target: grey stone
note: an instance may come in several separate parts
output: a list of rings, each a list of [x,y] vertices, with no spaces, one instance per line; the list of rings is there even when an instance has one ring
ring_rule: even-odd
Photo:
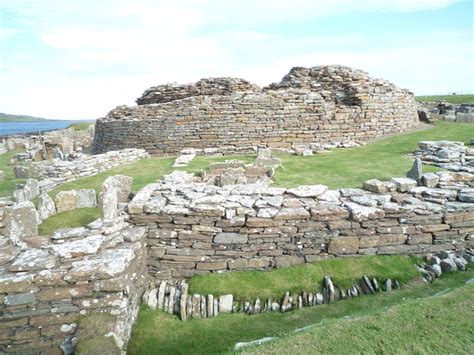
[[[437,264],[432,264],[434,265],[430,265],[426,266],[426,269],[431,272],[437,277],[441,276],[442,272],[442,270],[441,266]]]
[[[115,188],[109,187],[102,192],[101,193],[101,203],[103,214],[103,221],[108,222],[115,220],[118,216],[118,192]]]
[[[97,207],[97,204],[96,193],[94,189],[79,189],[81,190],[77,190],[76,197],[76,208],[93,208]]]
[[[422,185],[429,188],[436,188],[439,182],[439,177],[437,174],[433,173],[426,173],[421,175],[421,181]]]
[[[105,196],[109,190],[114,190],[117,195],[117,203],[124,203],[128,202],[129,196],[132,190],[132,186],[133,180],[131,177],[123,175],[113,175],[115,176],[110,176],[103,182],[101,190],[99,196],[99,206],[103,208]]]
[[[454,259],[454,261],[458,269],[462,271],[465,271],[467,267],[468,263],[464,258],[459,256]]]
[[[18,293],[10,294],[6,296],[4,301],[7,306],[12,306],[19,305],[28,304],[32,303],[36,301],[35,295],[30,292],[26,292],[28,293]]]
[[[370,179],[372,180],[368,180],[363,183],[363,188],[366,190],[377,193],[383,193],[387,192],[392,191],[394,190],[396,185],[392,182],[383,182],[377,179]]]
[[[335,299],[335,289],[332,281],[330,277],[329,276],[325,276],[324,278],[324,282],[325,288],[327,294],[327,298],[328,302],[333,302]]]
[[[61,244],[56,244],[50,247],[62,258],[73,258],[94,254],[97,252],[104,240],[104,237],[100,235],[93,235],[95,236],[90,236],[83,239],[65,242]]]
[[[83,227],[78,227],[74,228],[64,228],[56,230],[54,234],[50,237],[54,240],[72,239],[84,236],[87,232],[85,228]]]
[[[32,237],[36,237],[38,233],[39,216],[32,202],[27,201],[12,206],[7,210],[6,221],[6,226],[7,234],[14,243],[18,245],[26,238]]]
[[[14,170],[15,178],[18,179],[28,179],[31,175],[30,168],[26,166],[24,166],[16,165],[15,167],[14,165]]]
[[[390,181],[395,184],[397,190],[401,192],[405,192],[418,185],[417,181],[413,179],[400,177],[402,178],[392,178]]]
[[[160,213],[165,206],[167,202],[166,198],[162,197],[163,196],[159,196],[153,198],[145,203],[143,207],[145,213]]]
[[[248,241],[248,237],[246,234],[232,233],[218,233],[214,238],[214,243],[219,244],[234,244],[245,243]]]
[[[38,210],[39,216],[41,220],[44,220],[55,214],[56,214],[56,207],[52,198],[45,192],[44,192],[39,195]]]
[[[232,312],[233,300],[233,295],[229,294],[227,295],[223,295],[219,297],[219,312],[222,313],[228,313]]]
[[[56,257],[50,254],[45,250],[37,249],[28,249],[20,254],[9,267],[8,270],[12,272],[31,271],[36,271],[48,269],[51,269],[57,266],[58,261]]]
[[[57,194],[55,198],[55,202],[56,208],[58,213],[73,210],[76,208],[77,202],[77,191],[75,190],[72,190],[68,191],[61,191]]]
[[[422,166],[421,159],[418,157],[416,157],[412,167],[408,172],[407,175],[407,177],[412,179],[418,182],[419,184],[422,174]]]
[[[364,221],[372,219],[376,219],[383,218],[385,215],[384,210],[376,208],[363,206],[354,203],[346,202],[345,204],[348,208],[352,217],[350,218],[356,221]]]
[[[146,228],[144,227],[133,227],[122,232],[122,234],[124,241],[129,242],[136,242],[143,239],[145,236],[146,232]]]
[[[39,188],[38,181],[34,179],[27,179],[27,180],[24,187],[25,195],[26,199],[30,201],[37,197],[39,194]]]
[[[440,265],[443,272],[448,272],[457,270],[457,266],[455,261],[454,260],[450,258],[445,258],[447,259],[442,259]]]
[[[458,197],[460,201],[471,203],[474,203],[474,188],[471,188],[467,189],[461,189],[459,192]]]
[[[321,185],[303,185],[305,186],[301,186],[287,190],[287,193],[291,194],[297,197],[307,198],[308,197],[315,197],[319,196],[323,194],[328,190],[327,186]]]

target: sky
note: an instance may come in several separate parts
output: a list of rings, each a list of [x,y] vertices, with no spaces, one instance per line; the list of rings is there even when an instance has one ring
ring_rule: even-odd
[[[197,81],[201,78],[225,76],[240,77],[261,85],[277,82],[294,66],[314,66],[332,64],[342,64],[367,71],[371,76],[387,79],[418,94],[474,93],[474,0],[172,0],[0,0],[0,113],[24,114],[55,119],[97,119],[119,105],[131,105],[148,87],[171,82],[185,83]]]

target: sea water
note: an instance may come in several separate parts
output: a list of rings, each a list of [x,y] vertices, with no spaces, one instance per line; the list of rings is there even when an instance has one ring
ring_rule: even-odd
[[[11,135],[15,134],[28,133],[34,133],[59,129],[63,129],[74,123],[80,122],[82,121],[66,120],[50,120],[46,121],[22,122],[0,122],[0,136]]]

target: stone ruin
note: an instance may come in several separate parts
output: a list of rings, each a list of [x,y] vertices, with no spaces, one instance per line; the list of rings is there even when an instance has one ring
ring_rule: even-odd
[[[131,191],[132,180],[124,176],[109,177],[104,183],[98,200],[104,216],[85,227],[62,229],[47,237],[38,237],[39,216],[33,202],[14,203],[7,199],[0,200],[0,351],[7,353],[57,353],[60,345],[66,354],[80,337],[80,316],[109,315],[113,322],[98,337],[111,335],[119,348],[125,350],[141,301],[185,318],[208,317],[235,310],[232,295],[220,295],[212,300],[206,295],[187,295],[185,279],[195,274],[239,270],[266,270],[340,256],[440,253],[453,250],[453,260],[438,263],[444,272],[448,267],[457,268],[456,260],[462,257],[473,261],[473,252],[463,252],[474,246],[474,175],[466,171],[421,174],[417,179],[402,177],[388,181],[370,180],[365,182],[362,189],[329,190],[323,185],[302,186],[291,189],[270,187],[267,179],[222,184],[218,178],[209,180],[180,171],[176,171],[157,182],[148,185],[134,195]],[[310,295],[295,297],[286,293],[283,299],[277,302],[243,305],[242,311],[253,313],[272,307],[284,311],[309,303]],[[267,163],[277,163],[268,149],[260,149],[257,160]],[[312,305],[324,301],[324,295],[312,294]],[[431,263],[425,274],[439,273],[438,267]],[[372,283],[364,280],[366,288]],[[244,170],[253,164],[244,164]]]
[[[445,101],[437,101],[435,102],[424,102],[418,103],[418,112],[420,120],[424,122],[431,123],[435,121],[441,120],[453,122],[468,123],[474,123],[474,104],[452,104]]]
[[[137,100],[138,107],[119,106],[104,117],[97,120],[94,141],[94,152],[102,152],[130,147],[142,148],[154,155],[176,155],[186,148],[220,150],[233,153],[261,144],[274,148],[292,149],[311,148],[311,144],[349,144],[415,128],[419,123],[416,104],[412,93],[385,80],[371,78],[363,71],[341,66],[320,66],[311,68],[295,67],[278,83],[261,88],[242,79],[226,78],[203,79],[194,84],[182,85],[163,85],[150,88]]]
[[[85,130],[76,131],[74,128],[69,128],[34,134],[29,134],[8,136],[0,139],[0,154],[17,149],[23,149],[27,151],[17,156],[19,160],[31,162],[37,162],[56,159],[67,160],[70,155],[81,153],[91,153],[95,127],[93,123]]]

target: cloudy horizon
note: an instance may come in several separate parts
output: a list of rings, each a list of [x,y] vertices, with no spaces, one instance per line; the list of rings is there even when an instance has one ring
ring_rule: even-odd
[[[62,1],[58,0],[0,0],[0,112],[29,115],[57,119],[93,119],[103,116],[117,105],[132,104],[148,87],[169,82],[188,83],[207,77],[229,76],[240,77],[263,86],[280,80],[294,66],[311,66],[338,64],[354,67],[368,72],[372,76],[386,79],[419,95],[474,92],[473,2],[469,0],[334,0],[330,2],[305,0],[244,0],[237,2],[210,0],[177,0],[173,2],[145,0]]]

